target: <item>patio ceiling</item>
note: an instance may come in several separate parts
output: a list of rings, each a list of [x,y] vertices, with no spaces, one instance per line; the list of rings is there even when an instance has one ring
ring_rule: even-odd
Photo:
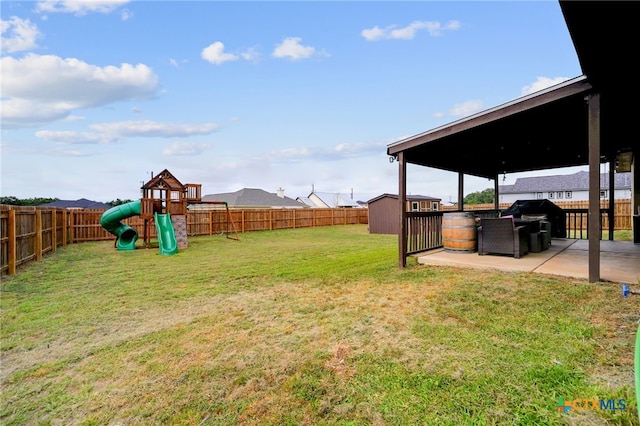
[[[387,147],[388,156],[396,156],[402,151],[406,162],[480,177],[493,178],[500,174],[582,165],[588,164],[588,115],[586,97],[592,93],[600,93],[601,128],[601,161],[613,161],[622,153],[637,151],[639,144],[635,124],[635,108],[630,106],[640,93],[640,88],[633,78],[635,52],[638,39],[635,29],[637,18],[640,14],[640,2],[601,2],[561,1],[560,5],[584,74],[561,84],[435,129],[395,142]]]

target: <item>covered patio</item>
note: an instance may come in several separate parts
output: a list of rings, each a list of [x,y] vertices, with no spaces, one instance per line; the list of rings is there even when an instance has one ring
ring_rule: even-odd
[[[437,249],[413,255],[417,258],[418,263],[426,265],[441,265],[461,267],[538,273],[584,279],[588,279],[588,241],[573,239],[553,239],[550,248],[538,253],[529,253],[518,260],[512,257],[488,255],[480,256],[476,253],[453,252],[442,249]],[[601,263],[600,276],[600,281],[631,284],[637,284],[640,277],[640,245],[629,242],[615,241],[601,241],[600,250]]]
[[[601,241],[600,164],[609,162],[609,193],[613,193],[614,172],[632,172],[632,213],[640,207],[640,179],[637,170],[640,143],[635,126],[635,109],[628,106],[640,95],[640,88],[633,80],[633,54],[636,50],[635,20],[640,14],[640,2],[586,2],[560,1],[560,6],[584,74],[560,84],[432,130],[389,144],[387,154],[397,161],[399,169],[398,214],[400,227],[398,245],[400,267],[404,267],[410,251],[408,245],[418,227],[427,233],[439,232],[437,218],[428,218],[416,223],[416,216],[406,212],[407,183],[407,163],[458,173],[458,207],[463,211],[464,175],[493,179],[496,197],[494,210],[498,211],[498,176],[503,174],[586,165],[589,171],[589,206],[587,222],[588,241],[575,241],[539,267],[532,268],[533,272],[544,272],[556,257],[573,255],[572,262],[585,258],[586,264],[576,267],[580,275],[592,282],[617,279],[608,278],[610,266],[610,246],[617,243],[613,241],[614,200],[610,200],[608,209],[610,242]],[[637,257],[616,257],[622,264],[621,269],[633,272],[640,262],[640,256],[634,248]],[[463,255],[452,253],[459,258],[475,256],[475,265],[482,259],[496,256]],[[525,264],[529,262],[526,257],[508,260]],[[640,273],[633,276],[637,282]]]

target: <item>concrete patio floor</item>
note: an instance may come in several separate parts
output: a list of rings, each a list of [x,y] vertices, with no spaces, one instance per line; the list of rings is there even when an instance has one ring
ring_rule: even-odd
[[[552,239],[552,243],[549,249],[539,253],[529,253],[519,259],[507,256],[495,255],[478,255],[478,253],[454,252],[439,249],[414,255],[420,264],[431,265],[444,265],[482,269],[489,268],[512,271],[524,271],[584,279],[588,280],[588,241],[572,239]],[[640,244],[633,244],[633,242],[601,240],[600,280],[611,282],[631,284],[640,284]]]

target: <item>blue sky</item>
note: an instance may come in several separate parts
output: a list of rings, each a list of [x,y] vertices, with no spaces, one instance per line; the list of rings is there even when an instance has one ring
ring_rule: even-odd
[[[166,168],[184,183],[202,183],[203,194],[234,191],[248,186],[274,192],[281,186],[289,197],[307,196],[313,187],[321,192],[352,192],[362,201],[386,192],[397,193],[398,165],[387,160],[386,145],[580,75],[579,63],[557,1],[408,1],[322,1],[238,2],[198,1],[58,1],[2,1],[1,128],[1,195],[29,197],[88,198],[99,201],[140,198],[140,184]],[[408,192],[456,200],[457,174],[410,166],[408,172]],[[494,186],[490,180],[466,177],[465,194]],[[503,182],[514,183],[515,174]]]

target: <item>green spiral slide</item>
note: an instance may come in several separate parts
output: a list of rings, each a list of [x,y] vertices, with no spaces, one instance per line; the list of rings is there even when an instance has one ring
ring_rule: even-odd
[[[178,246],[173,225],[169,213],[163,214],[154,213],[154,220],[157,232],[157,237],[159,245],[159,252],[163,255],[172,255],[178,252]]]
[[[116,236],[116,246],[117,250],[134,250],[136,242],[138,238],[138,232],[133,228],[120,222],[127,218],[140,214],[141,201],[137,200],[113,207],[104,212],[100,219],[100,223],[102,227],[112,234]]]

